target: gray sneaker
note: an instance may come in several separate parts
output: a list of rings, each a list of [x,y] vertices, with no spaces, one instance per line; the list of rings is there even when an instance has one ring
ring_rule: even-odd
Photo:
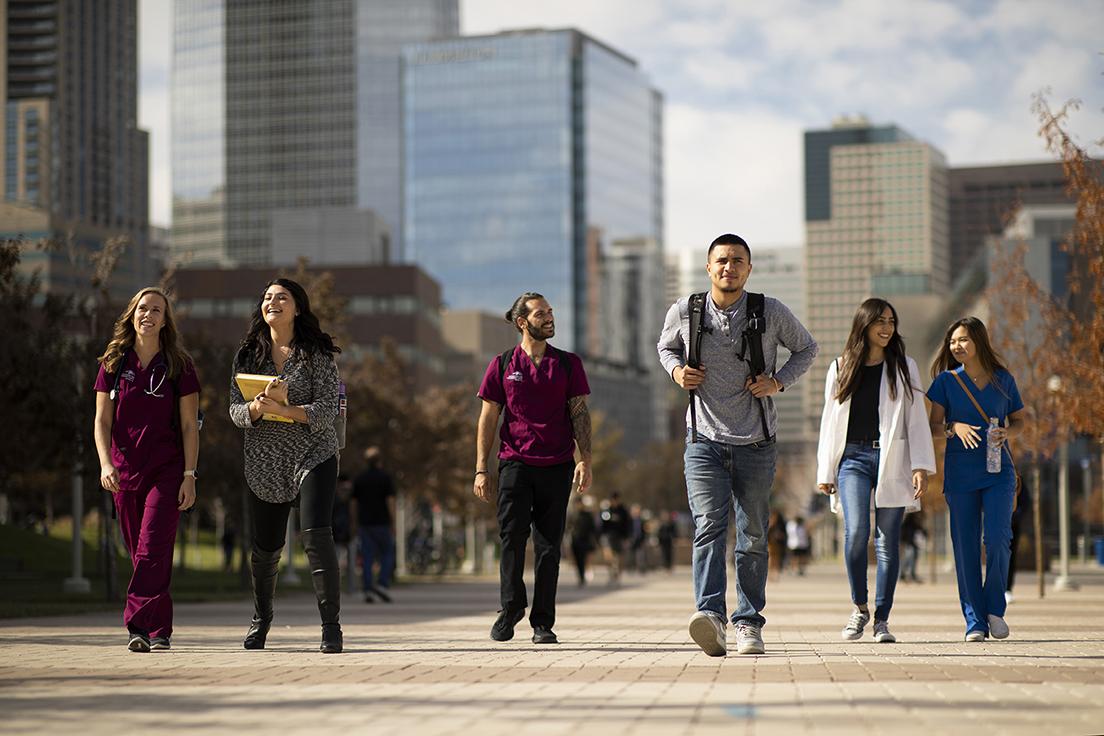
[[[725,629],[725,624],[719,617],[711,613],[703,611],[698,611],[690,617],[688,626],[690,635],[694,642],[709,656],[725,656],[727,652]]]
[[[765,646],[761,634],[761,627],[752,623],[740,622],[736,626],[737,653],[743,655],[747,654],[760,655],[765,653]]]
[[[897,641],[895,637],[888,628],[888,623],[884,621],[879,621],[875,620],[873,627],[873,638],[876,643],[893,643]]]
[[[1004,639],[1008,637],[1010,633],[1009,627],[1003,618],[992,615],[988,615],[989,634],[995,639]]]
[[[851,615],[847,624],[841,632],[841,637],[845,640],[857,640],[862,637],[865,626],[869,623],[870,619],[869,614],[856,608]]]

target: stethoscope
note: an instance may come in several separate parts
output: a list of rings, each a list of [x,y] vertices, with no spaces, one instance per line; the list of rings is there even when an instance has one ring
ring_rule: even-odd
[[[168,371],[167,366],[161,365],[162,373],[160,379],[154,387],[154,375],[156,370],[156,366],[150,371],[149,388],[144,390],[144,393],[155,398],[162,398],[164,394],[158,393],[163,385]]]

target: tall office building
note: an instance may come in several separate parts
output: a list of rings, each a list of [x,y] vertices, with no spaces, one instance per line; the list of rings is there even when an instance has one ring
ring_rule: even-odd
[[[657,385],[654,350],[644,351],[634,333],[649,330],[662,318],[663,271],[662,98],[634,60],[575,29],[518,31],[407,46],[404,50],[405,202],[404,224],[407,258],[424,265],[441,283],[448,307],[502,312],[525,290],[539,291],[548,298],[557,313],[557,345],[607,363],[612,375],[623,365],[625,381],[642,381],[650,393]],[[629,315],[623,285],[639,277],[638,312]],[[613,310],[636,322],[611,328],[606,312]],[[646,355],[646,369],[632,367]]]
[[[112,285],[122,294],[149,278],[152,270],[148,260],[148,135],[137,127],[137,0],[0,0],[0,96],[3,100],[3,144],[0,148],[1,231],[4,236],[71,241],[79,252],[95,251],[114,238],[128,243]],[[65,291],[87,286],[87,263],[71,262],[66,253],[31,250],[24,255],[28,267],[42,267],[46,289]]]
[[[946,296],[950,282],[947,170],[943,155],[932,146],[916,140],[896,126],[873,126],[863,118],[838,120],[831,129],[805,132],[806,269],[808,289],[808,327],[822,348],[805,381],[806,409],[810,430],[815,431],[823,405],[824,381],[829,363],[842,351],[856,307],[869,296],[881,296],[893,302],[901,318],[900,328],[905,336],[929,333],[927,323],[941,297]],[[923,352],[923,346],[909,342],[910,350]]]
[[[391,242],[381,252],[402,252],[400,87],[399,50],[404,43],[456,36],[459,31],[458,0],[299,0],[274,4],[257,0],[180,0],[176,6],[173,88],[174,106],[174,255],[178,260],[199,264],[268,264],[273,259],[274,213],[293,218],[298,211],[308,221],[338,207],[364,217],[367,210],[380,218]],[[305,242],[301,253],[315,263],[326,263],[336,253],[348,263],[372,263],[378,248],[358,249],[360,242],[348,242],[316,252]]]
[[[972,268],[979,253],[983,251],[986,238],[1003,233],[1010,222],[1010,218],[1017,206],[1050,205],[1062,205],[1070,202],[1062,165],[1057,162],[1036,162],[1030,163],[950,168],[948,181],[949,197],[951,273],[958,277]]]
[[[646,240],[648,257],[662,265],[662,226],[661,97],[633,60],[576,30],[535,30],[412,45],[404,50],[406,241],[408,257],[425,265],[441,283],[449,307],[504,310],[528,287],[545,293],[556,310],[561,343],[567,349],[596,352],[601,344],[599,307],[601,262],[615,240]]]

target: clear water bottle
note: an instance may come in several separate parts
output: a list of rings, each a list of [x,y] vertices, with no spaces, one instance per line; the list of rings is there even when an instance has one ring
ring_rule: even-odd
[[[1001,448],[997,443],[994,437],[995,432],[999,429],[999,424],[998,419],[994,417],[990,417],[986,441],[986,465],[988,473],[1001,473]]]

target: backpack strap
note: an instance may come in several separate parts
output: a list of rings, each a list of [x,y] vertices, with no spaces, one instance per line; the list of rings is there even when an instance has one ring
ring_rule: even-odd
[[[762,344],[762,337],[766,330],[765,313],[765,298],[763,293],[747,292],[746,308],[747,312],[747,326],[742,334],[741,345],[738,357],[748,363],[752,378],[765,373],[766,368]],[[766,416],[764,399],[758,399],[764,439],[770,439],[769,429]]]
[[[517,346],[516,345],[502,352],[497,358],[498,366],[498,375],[500,383],[504,386],[503,382],[506,368]]]
[[[704,316],[706,292],[694,293],[688,298],[689,342],[687,347],[686,366],[697,369],[701,363],[701,340],[703,332],[710,331],[705,326]],[[697,442],[696,412],[696,390],[691,390],[689,394],[692,442]]]

